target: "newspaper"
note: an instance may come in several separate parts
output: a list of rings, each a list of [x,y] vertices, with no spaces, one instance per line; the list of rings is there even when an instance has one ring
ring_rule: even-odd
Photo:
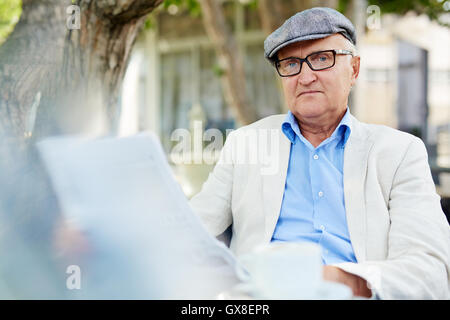
[[[157,137],[149,131],[128,137],[89,138],[78,136],[52,137],[38,143],[38,149],[45,165],[56,193],[64,218],[85,234],[92,248],[89,257],[78,263],[86,278],[84,288],[77,292],[79,298],[186,299],[210,299],[231,288],[238,282],[235,272],[236,259],[226,246],[208,233],[201,221],[193,211],[173,174]],[[76,265],[79,261],[70,261]]]

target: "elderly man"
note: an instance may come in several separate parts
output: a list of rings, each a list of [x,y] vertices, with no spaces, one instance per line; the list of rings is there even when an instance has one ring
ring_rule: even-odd
[[[430,173],[426,150],[422,141],[414,136],[384,126],[361,123],[351,115],[348,105],[348,96],[359,74],[360,59],[355,52],[356,37],[354,27],[345,16],[330,8],[314,8],[295,14],[265,40],[265,56],[275,67],[282,80],[283,91],[290,110],[287,115],[271,116],[239,129],[229,135],[219,161],[198,195],[191,200],[191,205],[214,235],[220,235],[232,224],[231,249],[238,255],[249,252],[259,245],[275,241],[310,241],[321,245],[325,279],[346,284],[352,288],[354,295],[368,297],[375,295],[382,299],[412,298],[417,299],[449,298],[449,227],[441,208]],[[258,161],[251,161],[256,154]]]

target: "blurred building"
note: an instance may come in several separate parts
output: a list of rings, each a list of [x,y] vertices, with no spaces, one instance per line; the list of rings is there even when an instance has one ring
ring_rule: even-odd
[[[359,53],[361,57],[361,72],[355,92],[355,107],[354,114],[362,121],[387,125],[416,135],[423,139],[428,149],[430,164],[433,170],[433,177],[436,183],[440,185],[439,191],[443,195],[450,196],[449,172],[450,162],[450,30],[431,21],[425,16],[408,15],[400,18],[392,15],[387,15],[382,18],[380,29],[370,30],[366,33],[359,46]]]
[[[432,168],[450,168],[450,31],[425,17],[409,16],[399,17],[387,15],[382,18],[379,28],[368,30],[358,43],[358,52],[361,57],[361,70],[359,79],[353,91],[350,106],[352,113],[361,121],[385,125],[407,131],[421,137],[426,142]],[[205,120],[203,129],[216,128],[224,133],[236,125],[231,110],[227,106],[223,97],[219,76],[221,71],[217,63],[214,49],[205,32],[201,18],[173,9],[169,12],[161,11],[155,18],[154,26],[142,32],[134,49],[122,91],[122,112],[120,130],[121,135],[131,134],[143,130],[152,130],[160,136],[163,146],[169,155],[175,143],[171,134],[178,128],[190,128],[193,120],[191,110],[195,106],[202,111],[195,116]],[[239,44],[240,52],[244,58],[248,95],[258,110],[261,117],[286,111],[275,71],[263,57],[263,42],[266,36],[262,30],[257,10],[235,2],[225,2],[224,7],[226,18]],[[191,196],[197,192],[213,166],[194,164],[174,166],[187,195]],[[438,184],[442,175],[443,184],[449,183],[438,190],[443,193],[450,193],[449,179],[440,171],[433,176]]]

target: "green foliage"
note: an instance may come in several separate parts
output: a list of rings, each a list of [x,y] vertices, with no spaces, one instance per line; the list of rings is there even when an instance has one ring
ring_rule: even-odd
[[[414,12],[418,14],[425,14],[432,20],[440,22],[439,18],[441,14],[446,13],[445,6],[450,7],[450,0],[368,0],[368,5],[376,5],[380,7],[381,14],[392,13],[401,15],[405,14],[410,11]],[[337,9],[341,12],[344,13],[352,3],[352,1],[358,1],[356,0],[339,0]]]
[[[410,11],[412,11],[418,14],[425,14],[431,19],[439,22],[439,18],[441,14],[446,13],[445,7],[450,5],[450,1],[440,0],[397,0],[393,1],[383,0],[370,0],[367,2],[371,5],[377,5],[381,8],[381,13],[393,13],[402,15]],[[444,3],[449,2],[446,4]]]
[[[256,10],[258,6],[258,0],[253,0],[249,1],[246,5],[250,7],[252,9]]]
[[[3,43],[12,31],[14,27],[19,20],[22,10],[22,0],[1,0],[0,3],[0,44]]]
[[[201,14],[201,7],[198,0],[164,0],[163,4],[162,9],[170,13],[174,5],[177,12],[185,10],[188,10],[191,16],[195,17],[199,17]],[[152,14],[148,15],[147,20],[146,18],[144,29],[153,29],[156,25],[156,19],[153,12]]]
[[[213,65],[212,69],[213,73],[215,76],[220,78],[221,77],[225,74],[226,71],[220,66],[221,65],[216,64],[214,65]]]
[[[156,25],[156,20],[154,16],[155,15],[149,14],[151,15],[148,15],[145,22],[144,29],[148,30],[149,29],[153,29]]]
[[[349,6],[350,4],[351,6],[351,0],[339,0],[338,3],[336,10],[344,14],[347,10]]]
[[[174,6],[174,5],[183,10],[186,9],[189,11],[192,16],[197,17],[201,14],[201,7],[198,1],[199,0],[164,0],[164,1],[163,5],[164,9],[168,10],[170,6]]]
[[[201,15],[201,6],[199,2],[199,0],[164,0],[163,7],[165,10],[169,10],[169,7],[174,5],[176,6],[181,10],[188,10],[192,16],[197,17]],[[259,0],[246,0],[243,4],[253,9],[257,9],[258,1]]]
[[[370,0],[367,2],[371,5],[378,5],[383,13],[391,13],[404,14],[409,11],[413,11],[419,13],[424,13],[430,16],[430,18],[435,18],[437,14],[444,13],[444,5],[445,1],[431,0],[397,0],[393,1],[381,0]]]

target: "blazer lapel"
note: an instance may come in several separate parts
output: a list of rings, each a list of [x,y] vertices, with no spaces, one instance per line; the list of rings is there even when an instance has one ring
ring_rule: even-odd
[[[265,226],[264,239],[267,244],[271,240],[279,215],[283,198],[290,153],[291,142],[284,134],[280,128],[279,130],[277,144],[278,142],[278,151],[275,147],[276,154],[272,154],[273,159],[277,159],[276,170],[271,174],[262,175],[262,180],[263,206],[265,213]]]
[[[351,242],[358,262],[365,261],[366,257],[366,227],[365,188],[365,184],[368,161],[368,155],[373,143],[368,137],[367,131],[360,125],[359,121],[352,117],[352,131],[345,147],[344,156],[344,194],[347,223]]]

